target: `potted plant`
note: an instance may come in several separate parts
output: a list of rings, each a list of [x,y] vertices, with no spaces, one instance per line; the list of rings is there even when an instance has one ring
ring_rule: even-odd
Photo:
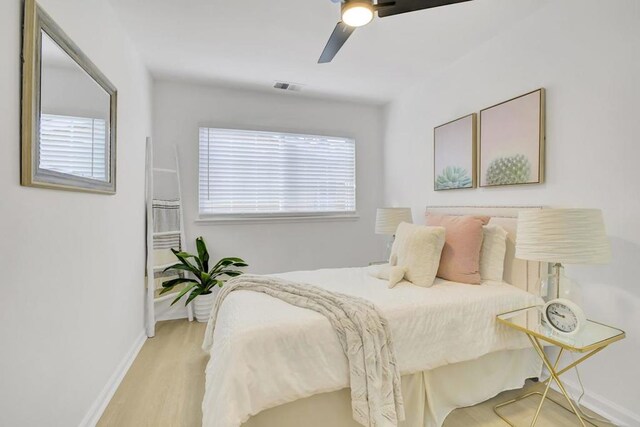
[[[196,241],[197,255],[170,249],[180,262],[168,267],[163,271],[174,270],[189,272],[194,277],[180,277],[163,282],[161,294],[169,292],[181,283],[185,285],[171,304],[172,305],[188,294],[185,305],[193,301],[196,320],[200,322],[208,322],[215,298],[214,290],[216,286],[221,287],[225,281],[224,276],[233,277],[241,275],[243,272],[233,268],[249,266],[240,258],[229,257],[220,259],[210,270],[209,265],[209,254],[205,243],[202,237],[198,237]]]

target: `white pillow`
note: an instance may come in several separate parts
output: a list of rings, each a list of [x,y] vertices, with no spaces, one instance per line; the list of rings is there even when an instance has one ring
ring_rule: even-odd
[[[402,222],[397,228],[395,240],[392,247],[389,263],[392,266],[399,266],[405,269],[404,277],[409,281],[417,286],[428,287],[432,286],[438,270],[441,254],[445,241],[445,229],[441,227],[435,227],[412,224]]]
[[[487,225],[483,227],[483,241],[480,256],[480,267],[479,265],[480,275],[482,280],[503,281],[504,265],[506,250],[507,231],[497,225]]]

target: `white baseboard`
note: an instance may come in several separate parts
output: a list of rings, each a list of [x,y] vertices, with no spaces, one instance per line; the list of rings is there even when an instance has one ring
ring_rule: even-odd
[[[142,331],[128,352],[119,364],[94,402],[80,423],[78,427],[95,427],[107,406],[139,352],[147,338],[145,331]]]
[[[633,412],[595,393],[585,390],[585,394],[581,401],[582,406],[591,410],[603,417],[607,419],[612,423],[617,426],[625,427],[640,426],[640,415]],[[563,385],[572,398],[577,399],[581,393],[581,388],[573,381],[562,378]],[[551,388],[559,392],[561,392],[553,381]],[[543,374],[544,378],[548,377],[548,372],[545,368]]]

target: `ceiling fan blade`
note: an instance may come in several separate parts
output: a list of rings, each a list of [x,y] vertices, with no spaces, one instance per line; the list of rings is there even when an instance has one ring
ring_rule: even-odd
[[[395,4],[378,8],[378,16],[382,18],[383,17],[391,16],[420,10],[450,5],[465,2],[472,0],[395,0]]]
[[[334,57],[344,44],[352,33],[355,31],[355,27],[350,27],[341,21],[338,22],[331,35],[317,63],[326,63],[331,62]]]

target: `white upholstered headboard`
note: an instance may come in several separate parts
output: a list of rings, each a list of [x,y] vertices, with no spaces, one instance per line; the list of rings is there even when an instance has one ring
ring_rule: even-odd
[[[542,209],[542,207],[534,206],[516,206],[512,207],[480,206],[428,206],[426,210],[426,214],[452,215],[474,215],[491,216],[490,224],[500,225],[508,232],[507,243],[507,250],[505,258],[504,279],[506,282],[531,293],[538,296],[540,295],[539,283],[539,278],[548,273],[548,264],[544,263],[523,260],[515,258],[515,247],[518,212],[523,210]]]

